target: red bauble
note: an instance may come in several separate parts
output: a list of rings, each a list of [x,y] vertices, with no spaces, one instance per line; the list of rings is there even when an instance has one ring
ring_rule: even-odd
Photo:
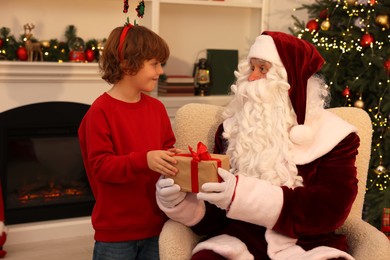
[[[374,42],[374,38],[371,34],[367,33],[364,35],[363,35],[360,41],[361,46],[364,47],[368,47]]]
[[[4,42],[2,38],[0,38],[0,50],[3,46]]]
[[[324,10],[320,12],[319,17],[322,19],[324,19],[328,18],[328,9],[324,9]]]
[[[347,87],[343,90],[342,94],[345,98],[346,97],[350,96],[350,89]]]
[[[390,75],[390,59],[386,60],[384,63],[384,67],[388,74]]]
[[[85,52],[85,57],[86,61],[91,62],[95,60],[95,54],[93,50],[91,49],[87,49]]]
[[[314,19],[313,19],[309,21],[308,22],[306,26],[306,27],[310,32],[315,31],[319,30],[318,29],[318,22]]]
[[[19,47],[16,52],[17,56],[20,61],[27,61],[28,59],[28,53],[25,47]]]

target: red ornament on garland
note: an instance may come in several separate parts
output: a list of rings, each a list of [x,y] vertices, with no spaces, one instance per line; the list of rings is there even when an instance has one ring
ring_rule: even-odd
[[[348,86],[343,90],[342,95],[345,97],[349,97],[350,95],[350,90]]]
[[[95,60],[95,54],[93,50],[91,49],[87,49],[85,52],[85,57],[86,61],[91,62]]]
[[[390,59],[386,60],[384,63],[384,67],[388,74],[390,75]]]
[[[368,47],[374,42],[374,38],[371,34],[367,33],[364,35],[363,35],[360,41],[361,46],[364,47]]]
[[[28,53],[26,48],[24,47],[19,47],[16,52],[17,56],[20,61],[27,61],[28,57]]]
[[[2,38],[0,38],[0,50],[3,46],[4,42]]]
[[[309,21],[308,22],[306,26],[306,27],[310,32],[315,31],[319,30],[318,29],[318,22],[314,19],[313,19]]]
[[[319,17],[322,19],[324,19],[328,18],[328,9],[324,9],[324,10],[320,12]]]

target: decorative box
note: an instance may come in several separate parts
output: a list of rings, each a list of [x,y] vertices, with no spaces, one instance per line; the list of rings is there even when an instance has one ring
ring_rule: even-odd
[[[189,192],[197,193],[201,191],[201,187],[204,183],[209,182],[220,182],[221,179],[217,172],[217,168],[221,167],[227,170],[230,170],[229,157],[230,156],[218,154],[209,154],[206,147],[203,143],[199,142],[196,153],[190,146],[189,148],[190,154],[179,154],[175,156],[177,163],[175,166],[178,170],[178,172],[176,176],[169,178],[173,178],[176,184],[180,186],[182,191]]]
[[[390,240],[390,208],[385,208],[383,209],[382,222],[381,230]]]

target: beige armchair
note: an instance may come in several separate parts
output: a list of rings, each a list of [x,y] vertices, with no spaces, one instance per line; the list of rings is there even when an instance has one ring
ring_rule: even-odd
[[[361,142],[356,162],[358,172],[359,186],[358,195],[349,216],[344,225],[337,231],[346,235],[347,237],[350,249],[350,254],[358,260],[380,260],[390,259],[390,243],[386,236],[374,227],[362,220],[362,212],[371,146],[372,127],[370,119],[367,113],[363,109],[348,107],[334,108],[329,110],[357,127]],[[194,104],[186,104],[177,111],[175,119],[175,131],[177,139],[177,147],[183,149],[187,149],[188,145],[195,147],[199,141],[203,142],[209,149],[213,149],[214,143],[214,135],[219,124],[222,122],[221,115],[224,107],[206,104]],[[191,258],[191,252],[194,247],[200,238],[196,235],[187,227],[170,219],[164,226],[160,238],[160,256],[161,260],[186,260]]]

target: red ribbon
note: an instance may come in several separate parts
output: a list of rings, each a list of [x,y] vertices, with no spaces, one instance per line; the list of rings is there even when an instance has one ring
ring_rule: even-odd
[[[190,156],[192,157],[191,164],[191,186],[192,192],[196,193],[199,192],[198,168],[198,163],[202,161],[206,161],[213,160],[217,162],[217,167],[221,167],[221,160],[217,158],[212,158],[207,149],[207,146],[205,145],[201,142],[200,141],[197,145],[197,149],[196,153],[192,148],[192,147],[188,146],[190,153],[191,154],[180,154],[180,156]],[[218,174],[218,180],[222,182],[222,180]]]

